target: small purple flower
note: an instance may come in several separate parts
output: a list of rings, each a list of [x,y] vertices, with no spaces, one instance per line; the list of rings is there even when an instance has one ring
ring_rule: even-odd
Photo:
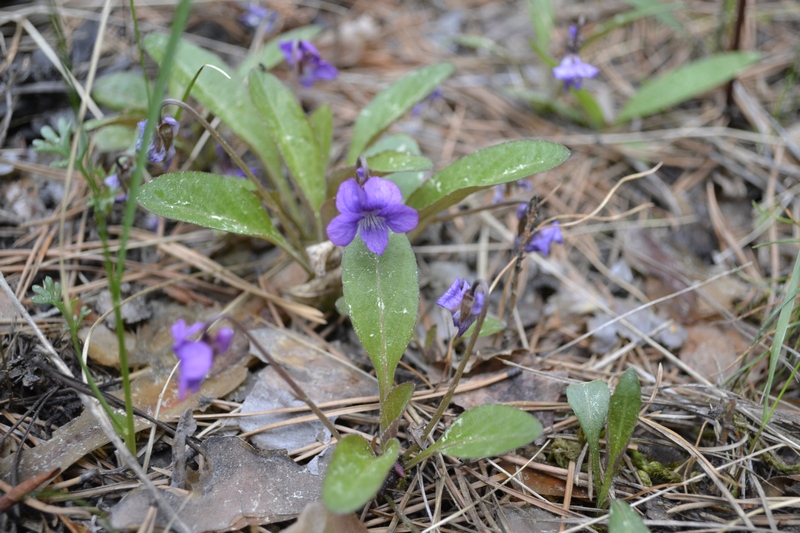
[[[348,246],[358,233],[368,249],[375,254],[382,255],[388,245],[389,229],[396,233],[405,233],[415,228],[418,223],[418,214],[416,210],[403,204],[401,191],[397,185],[390,181],[379,177],[368,177],[361,187],[355,178],[350,178],[342,183],[336,195],[336,205],[340,214],[331,221],[327,228],[328,237],[337,246]]]
[[[243,14],[241,15],[239,19],[242,24],[253,29],[257,28],[263,24],[267,33],[271,32],[277,19],[277,13],[273,11],[254,3],[248,3]]]
[[[179,396],[181,400],[185,397],[187,390],[197,392],[206,375],[212,368],[214,356],[226,351],[230,347],[233,337],[233,330],[229,328],[220,328],[213,339],[208,336],[205,323],[197,323],[187,327],[185,320],[180,319],[170,328],[174,341],[173,350],[180,362],[179,375]],[[200,340],[190,340],[189,337],[204,332]]]
[[[599,72],[597,68],[580,60],[578,54],[580,43],[578,26],[572,25],[569,30],[570,34],[570,39],[568,47],[568,53],[564,58],[559,65],[553,68],[553,74],[555,78],[564,81],[567,90],[573,87],[578,91],[581,87],[584,78],[594,78]]]
[[[162,163],[165,169],[169,168],[176,153],[173,142],[179,131],[180,125],[177,120],[167,115],[158,126],[149,145],[147,156],[149,162],[154,163]],[[137,151],[141,150],[144,133],[147,123],[146,119],[137,124],[139,134],[136,146]]]
[[[321,58],[319,53],[315,46],[308,41],[304,40],[287,40],[279,43],[279,47],[285,57],[288,64],[296,68],[299,74],[300,83],[307,88],[312,86],[315,81],[320,80],[334,80],[338,75],[338,70],[331,64]]]
[[[124,202],[128,197],[127,193],[123,190],[117,173],[113,173],[115,174],[110,175],[103,180],[104,185],[110,189],[117,189],[121,192],[115,196],[115,202]]]
[[[561,230],[559,226],[559,222],[555,221],[552,226],[545,227],[534,233],[530,241],[525,247],[525,252],[538,252],[547,257],[549,254],[552,243],[558,243],[563,244],[563,238]]]
[[[454,325],[457,329],[457,337],[462,336],[469,328],[481,312],[484,304],[484,293],[481,291],[470,292],[471,286],[464,278],[457,278],[450,287],[437,301],[437,305],[449,310],[452,315]]]
[[[558,66],[553,68],[553,74],[555,78],[563,81],[567,90],[572,86],[577,90],[581,88],[582,84],[584,78],[592,78],[598,74],[599,70],[595,67],[582,61],[577,54],[567,54]]]

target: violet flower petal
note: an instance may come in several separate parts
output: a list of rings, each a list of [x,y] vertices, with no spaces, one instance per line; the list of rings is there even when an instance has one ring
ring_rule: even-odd
[[[370,251],[378,255],[382,255],[388,245],[389,229],[384,219],[373,215],[367,215],[358,224],[360,235],[366,246]]]
[[[384,218],[388,227],[395,233],[405,233],[411,231],[418,225],[419,214],[416,210],[408,206],[401,204],[394,204],[381,209],[377,215]]]
[[[327,228],[327,234],[332,243],[338,246],[348,246],[356,236],[359,222],[363,217],[360,213],[344,212],[332,219]]]

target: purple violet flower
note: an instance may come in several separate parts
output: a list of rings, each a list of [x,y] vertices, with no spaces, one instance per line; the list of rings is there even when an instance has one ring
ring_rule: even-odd
[[[277,13],[273,11],[254,3],[248,3],[243,14],[241,15],[239,19],[242,24],[253,29],[257,28],[263,24],[267,33],[271,32],[277,19]]]
[[[180,362],[179,375],[179,397],[182,401],[188,389],[197,393],[206,375],[212,368],[214,356],[226,351],[230,347],[234,332],[229,328],[220,328],[214,338],[208,336],[205,323],[196,323],[188,327],[185,320],[181,319],[171,326],[171,331],[174,341],[173,350]],[[200,340],[190,340],[189,337],[204,332]]]
[[[565,87],[568,91],[572,86],[578,91],[581,87],[584,78],[592,78],[596,76],[599,71],[596,67],[584,62],[579,58],[578,53],[580,42],[579,37],[578,26],[572,25],[569,30],[570,34],[570,41],[568,47],[568,53],[564,58],[559,65],[553,68],[553,76],[557,79],[564,81]]]
[[[563,238],[561,230],[559,226],[559,222],[555,221],[552,226],[545,227],[534,233],[530,241],[525,247],[525,252],[538,252],[548,258],[552,242],[563,244]]]
[[[567,54],[558,66],[553,68],[553,74],[555,78],[563,81],[567,90],[572,86],[577,90],[581,88],[582,84],[584,78],[592,78],[598,74],[599,70],[595,67],[582,61],[577,54]]]
[[[416,210],[403,204],[401,191],[397,185],[390,181],[379,177],[368,177],[363,184],[363,189],[355,178],[350,178],[341,184],[336,196],[336,205],[340,214],[331,221],[327,228],[328,237],[337,246],[348,246],[358,233],[368,249],[375,254],[382,255],[388,245],[389,229],[396,233],[405,233],[415,228],[418,223],[418,214]]]
[[[179,122],[170,116],[166,115],[163,120],[158,126],[148,147],[147,160],[152,163],[162,163],[164,169],[168,169],[171,164],[176,152],[173,142],[180,128]],[[139,134],[136,146],[136,151],[141,150],[144,133],[147,123],[146,119],[137,124]]]
[[[437,301],[437,305],[449,310],[452,315],[454,325],[457,329],[457,337],[461,337],[469,328],[481,312],[484,304],[484,295],[482,291],[476,291],[473,298],[465,297],[472,287],[464,278],[457,278],[447,290]]]
[[[279,43],[279,47],[289,65],[295,67],[299,73],[299,79],[301,84],[307,88],[311,87],[316,80],[334,80],[338,75],[338,70],[331,64],[321,58],[319,53],[315,46],[308,41],[304,40],[287,40]]]

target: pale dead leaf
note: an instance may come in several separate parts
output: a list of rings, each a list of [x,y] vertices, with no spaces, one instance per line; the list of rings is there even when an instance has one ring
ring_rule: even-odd
[[[280,533],[367,533],[367,529],[353,513],[342,515],[330,512],[320,500],[307,505],[303,510],[296,523],[285,529]]]
[[[162,495],[177,510],[180,517],[194,532],[235,530],[254,525],[282,522],[296,517],[307,504],[320,499],[323,476],[311,474],[305,466],[296,464],[282,451],[259,452],[237,437],[215,437],[205,440],[204,451],[208,467],[201,475],[198,486],[187,495],[183,491],[165,490]],[[139,527],[151,504],[151,496],[147,491],[137,490],[126,495],[111,511],[111,526],[116,529],[129,529]],[[166,527],[168,518],[159,513],[155,522],[157,527]]]

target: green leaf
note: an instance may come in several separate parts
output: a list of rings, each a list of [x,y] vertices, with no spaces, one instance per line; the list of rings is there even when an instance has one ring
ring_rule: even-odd
[[[360,112],[355,124],[351,144],[346,160],[347,164],[353,165],[362,153],[382,132],[424,98],[453,73],[455,67],[448,63],[441,63],[422,68],[407,75],[376,95],[374,99]]]
[[[555,17],[554,7],[551,0],[528,0],[528,8],[531,25],[534,30],[534,37],[537,48],[543,51],[547,51],[549,47],[552,35],[552,29],[554,25]]]
[[[681,33],[686,34],[685,28],[674,18],[673,11],[685,7],[685,4],[678,2],[666,4],[656,0],[628,0],[628,3],[636,7],[636,9],[617,14],[595,27],[590,35],[586,36],[581,45],[583,48],[616,29],[629,24],[637,20],[651,16],[657,16],[663,21],[670,19],[676,23],[675,29]],[[672,26],[671,22],[667,23]]]
[[[527,140],[509,142],[485,148],[459,159],[435,174],[408,199],[406,204],[420,211],[420,220],[436,214],[460,201],[475,192],[504,183],[524,178],[534,174],[548,170],[562,163],[569,155],[569,149],[559,144],[547,141]]]
[[[369,355],[376,370],[381,398],[385,398],[393,381],[395,369],[409,342],[417,316],[419,291],[416,260],[406,235],[390,233],[388,245],[382,256],[377,255],[368,250],[359,236],[345,249],[342,260],[342,274],[344,293],[353,326],[362,344]]]
[[[383,455],[376,457],[373,452],[368,441],[359,435],[351,434],[346,436],[338,443],[325,477],[322,489],[323,499],[329,510],[338,513],[350,513],[362,507],[376,495],[396,461],[400,451],[399,442],[395,439],[390,440],[387,444]]]
[[[140,191],[138,200],[143,207],[161,216],[196,224],[214,229],[235,233],[260,237],[275,243],[285,243],[283,236],[276,230],[261,203],[254,193],[254,185],[247,180],[199,172],[189,171],[165,174],[144,185]]]
[[[645,117],[683,102],[734,79],[741,70],[758,60],[761,56],[756,52],[730,52],[710,56],[680,67],[659,77],[646,82],[638,92],[628,100],[617,119],[618,124],[636,117]]]
[[[402,416],[407,404],[411,400],[414,390],[414,383],[403,383],[403,384],[393,387],[384,400],[381,405],[380,421],[381,441],[386,441],[385,433],[393,428],[396,435],[397,426],[396,424]],[[391,439],[395,435],[390,435]]]
[[[261,71],[253,71],[249,77],[251,97],[279,148],[284,160],[315,213],[319,213],[319,208],[325,199],[326,185],[323,165],[318,142],[314,132],[294,94],[288,89],[274,75]]]
[[[605,503],[617,465],[635,428],[641,406],[641,393],[640,384],[634,368],[628,368],[623,374],[610,400],[606,437],[608,444],[608,463],[601,489],[598,494],[598,506],[603,507]]]
[[[285,181],[282,173],[280,157],[276,147],[270,136],[266,134],[266,127],[255,108],[246,87],[241,80],[229,79],[213,69],[203,69],[192,88],[191,95],[218,117],[244,142],[248,145],[261,160],[276,186],[280,187]],[[182,40],[178,47],[171,79],[174,93],[182,94],[197,72],[203,65],[210,64],[230,73],[231,69],[224,61],[214,54]],[[169,36],[161,34],[150,34],[145,37],[144,45],[148,53],[158,62],[162,61]],[[288,195],[288,189],[284,192]]]
[[[638,513],[625,501],[616,499],[611,502],[608,533],[651,533],[647,527]]]
[[[280,42],[291,40],[313,40],[322,30],[321,26],[311,25],[294,29],[283,33],[272,39],[258,52],[249,56],[242,62],[237,70],[238,74],[241,78],[245,78],[256,65],[261,64],[267,70],[271,70],[286,59],[279,47]]]
[[[610,401],[610,395],[608,387],[602,380],[596,380],[591,382],[571,385],[567,387],[566,393],[569,404],[576,416],[589,446],[591,467],[596,488],[599,492],[602,481],[602,475],[600,467],[600,451],[599,444],[600,434],[605,424],[608,413]]]
[[[613,464],[619,455],[624,451],[636,425],[641,407],[641,391],[639,381],[634,368],[628,368],[623,374],[610,400],[607,436],[609,451],[609,465]]]
[[[544,431],[541,423],[531,415],[517,408],[500,404],[488,404],[476,407],[465,412],[455,420],[438,441],[414,458],[408,465],[410,467],[436,452],[450,455],[463,459],[477,459],[502,454],[528,444],[537,438]]]
[[[654,13],[659,19],[663,23],[670,27],[677,32],[680,37],[688,37],[689,34],[684,26],[672,13],[668,12],[663,13],[659,12],[658,13]],[[658,5],[660,1],[654,0],[625,0],[628,4],[641,9],[646,9],[649,7],[653,7]]]
[[[332,111],[330,105],[326,103],[317,108],[308,118],[310,124],[316,137],[322,162],[323,169],[327,168],[330,157],[330,151],[332,142],[333,130],[333,122]]]
[[[93,140],[96,150],[103,153],[115,152],[125,150],[133,145],[137,137],[137,131],[133,128],[120,124],[111,124],[97,130],[93,136]]]
[[[486,316],[480,332],[479,333],[479,337],[485,337],[490,336],[505,330],[505,323],[497,318],[490,316]],[[462,339],[469,339],[471,336],[477,323],[473,323],[461,338]]]
[[[572,93],[575,97],[583,109],[588,121],[588,123],[593,129],[598,129],[605,125],[605,118],[601,109],[598,103],[592,94],[584,88],[576,91],[573,88]]]
[[[363,155],[367,157],[378,154],[385,151],[391,151],[406,152],[415,155],[421,155],[421,151],[416,141],[405,133],[383,137],[370,146],[364,151]],[[398,172],[387,175],[384,177],[400,187],[404,201],[422,184],[425,176],[423,172]]]
[[[145,80],[142,75],[131,72],[116,72],[98,78],[92,91],[93,98],[100,104],[117,111],[133,110],[140,111],[146,111],[148,104],[147,88]]]
[[[428,170],[434,165],[428,158],[410,153],[397,151],[386,151],[367,158],[367,163],[370,169],[376,172],[383,173],[406,172],[412,172]]]

